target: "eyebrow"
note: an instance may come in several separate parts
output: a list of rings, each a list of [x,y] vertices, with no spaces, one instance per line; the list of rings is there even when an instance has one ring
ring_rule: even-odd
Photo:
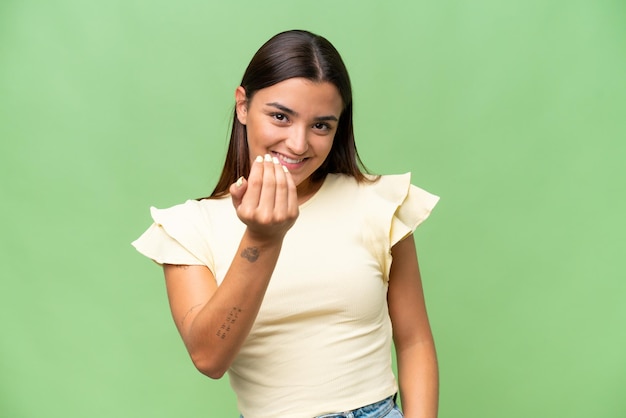
[[[278,109],[283,112],[293,116],[299,116],[299,114],[295,111],[279,103],[275,102],[270,102],[272,103],[266,103],[266,105],[274,107]],[[338,120],[337,116],[331,115],[327,115],[329,116],[323,116],[315,117],[315,120],[320,121],[333,121],[337,122]]]

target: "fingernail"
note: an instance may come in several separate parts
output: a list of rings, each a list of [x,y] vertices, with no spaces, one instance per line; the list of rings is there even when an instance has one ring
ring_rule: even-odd
[[[265,154],[265,161],[267,162],[271,162],[272,160],[271,156],[269,155],[271,154]]]
[[[288,173],[289,171],[287,167],[283,165],[282,164],[282,168],[285,173]]]
[[[236,187],[238,187],[238,188],[242,186],[244,177],[242,175],[236,182]]]
[[[261,163],[259,162],[263,162],[263,157],[259,155],[259,156],[256,157],[255,161]]]
[[[272,162],[275,164],[279,164],[279,161],[277,157],[272,157]]]

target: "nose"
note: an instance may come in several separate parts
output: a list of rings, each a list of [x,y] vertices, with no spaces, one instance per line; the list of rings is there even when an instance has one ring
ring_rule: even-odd
[[[301,155],[305,153],[309,149],[309,145],[307,135],[307,131],[306,127],[302,127],[294,126],[285,142],[288,150],[296,155]]]

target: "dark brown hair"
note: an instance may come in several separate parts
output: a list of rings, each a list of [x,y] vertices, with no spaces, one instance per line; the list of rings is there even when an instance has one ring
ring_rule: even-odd
[[[331,151],[325,161],[311,176],[313,181],[323,180],[328,173],[342,173],[353,177],[360,182],[368,180],[365,176],[366,171],[357,152],[353,131],[353,112],[351,84],[347,70],[339,53],[329,41],[322,37],[307,31],[294,30],[280,33],[271,38],[255,53],[244,74],[240,85],[245,89],[247,101],[251,100],[257,91],[288,79],[298,77],[317,82],[329,82],[336,86],[341,96],[344,108],[340,116]],[[219,180],[210,197],[221,197],[228,194],[230,185],[242,176],[248,177],[250,169],[250,159],[247,141],[246,126],[240,123],[234,111],[229,145],[224,166]]]

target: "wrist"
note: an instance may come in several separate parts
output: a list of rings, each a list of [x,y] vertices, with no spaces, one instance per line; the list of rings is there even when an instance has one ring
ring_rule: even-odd
[[[284,238],[284,234],[279,233],[268,235],[265,231],[261,233],[247,226],[242,239],[242,245],[245,241],[245,245],[248,247],[256,247],[260,249],[269,249],[276,248],[280,249]]]

